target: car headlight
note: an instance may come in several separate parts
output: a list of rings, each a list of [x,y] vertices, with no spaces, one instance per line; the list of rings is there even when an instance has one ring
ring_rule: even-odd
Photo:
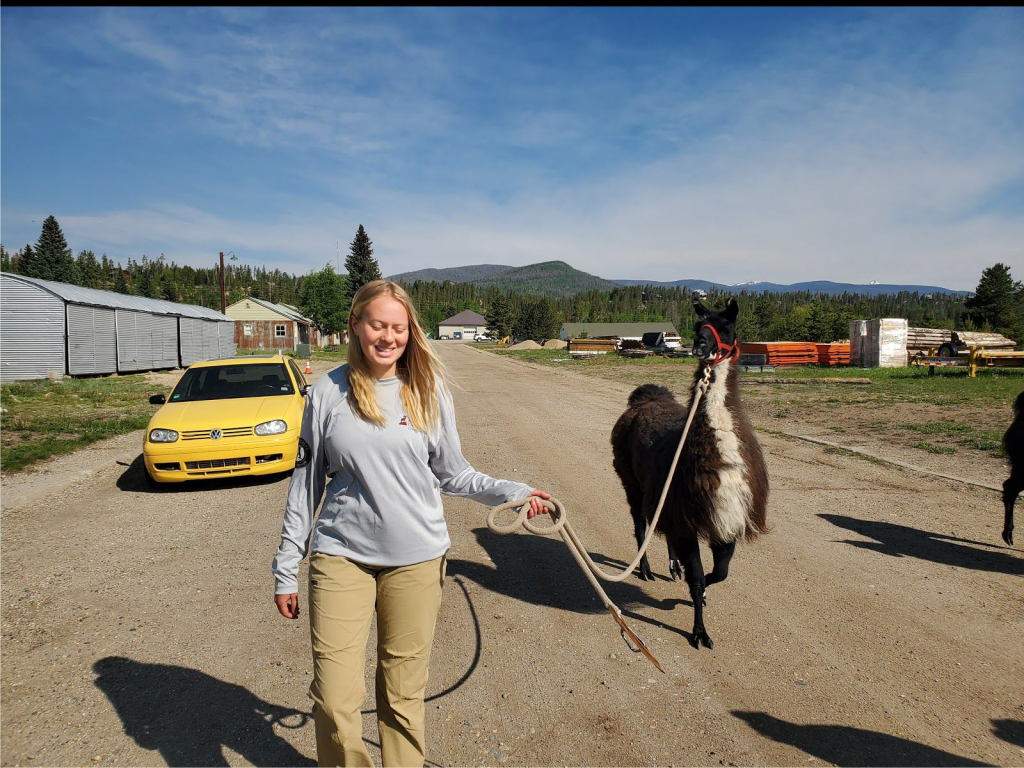
[[[149,438],[150,442],[159,443],[168,443],[177,441],[179,437],[179,433],[177,431],[166,429],[153,429],[149,434]]]
[[[254,428],[254,433],[259,436],[279,434],[283,433],[287,431],[287,423],[283,420],[274,420],[259,424]]]

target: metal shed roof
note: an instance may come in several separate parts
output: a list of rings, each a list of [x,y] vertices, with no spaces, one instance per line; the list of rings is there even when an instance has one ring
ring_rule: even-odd
[[[230,318],[214,310],[199,306],[123,294],[115,292],[95,289],[8,273],[1,273],[5,276],[40,288],[70,303],[112,308],[142,311],[156,314],[180,316],[231,322]]]
[[[311,325],[312,321],[302,315],[298,308],[287,305],[276,304],[269,301],[249,296],[243,300],[254,302],[266,308],[276,312],[284,316],[304,324]]]

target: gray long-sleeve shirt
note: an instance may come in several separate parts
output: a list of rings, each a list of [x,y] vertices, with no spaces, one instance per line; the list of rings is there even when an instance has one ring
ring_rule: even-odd
[[[440,391],[440,424],[429,434],[415,430],[405,413],[400,394],[402,381],[396,377],[376,382],[377,402],[388,423],[383,428],[355,416],[348,402],[348,365],[340,366],[321,378],[308,391],[300,437],[309,447],[309,461],[294,470],[287,498],[280,546],[272,566],[278,594],[296,593],[298,565],[310,546],[314,552],[344,556],[363,564],[375,566],[401,566],[427,561],[443,555],[451,547],[440,494],[463,496],[491,506],[530,496],[533,489],[525,484],[496,479],[475,470],[462,455],[452,400],[447,390]],[[314,528],[314,518],[326,488],[326,495]]]

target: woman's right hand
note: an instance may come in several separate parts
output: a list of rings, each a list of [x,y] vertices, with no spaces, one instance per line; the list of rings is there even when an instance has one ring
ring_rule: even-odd
[[[291,594],[277,594],[274,596],[275,602],[279,611],[285,618],[294,619],[298,618],[300,611],[297,592]]]

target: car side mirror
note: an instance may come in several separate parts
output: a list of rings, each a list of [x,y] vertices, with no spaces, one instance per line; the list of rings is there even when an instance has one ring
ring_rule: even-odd
[[[302,396],[306,396],[310,388],[310,385],[303,385],[300,389],[300,393]]]
[[[166,396],[163,394],[154,394],[149,399],[149,403],[157,405],[161,405],[166,403]]]

